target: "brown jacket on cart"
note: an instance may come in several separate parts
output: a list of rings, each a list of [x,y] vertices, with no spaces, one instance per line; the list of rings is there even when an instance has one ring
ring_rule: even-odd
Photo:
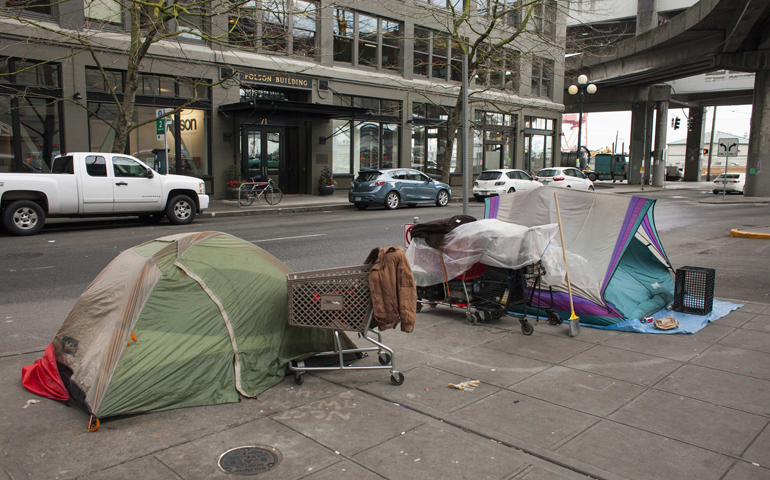
[[[391,247],[377,248],[373,249],[364,263],[373,265],[368,278],[370,289],[374,316],[373,321],[380,331],[395,328],[400,322],[402,332],[412,332],[415,321],[417,296],[415,283],[412,271],[403,249],[399,246],[389,246]]]

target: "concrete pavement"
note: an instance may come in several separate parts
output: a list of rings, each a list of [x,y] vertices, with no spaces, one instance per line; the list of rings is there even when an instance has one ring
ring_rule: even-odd
[[[0,429],[3,433],[0,478],[65,479],[180,479],[229,478],[216,467],[218,456],[231,448],[247,445],[269,446],[281,452],[281,464],[259,478],[293,479],[354,478],[476,478],[557,479],[589,477],[612,479],[674,478],[679,479],[770,479],[770,304],[748,304],[692,336],[639,335],[584,328],[576,339],[567,336],[567,327],[538,323],[532,336],[522,336],[517,320],[507,317],[487,325],[467,325],[462,310],[440,307],[420,312],[413,334],[387,330],[383,340],[396,351],[396,365],[407,377],[403,386],[392,386],[387,371],[327,372],[307,375],[303,386],[295,385],[291,376],[259,397],[234,404],[184,409],[104,420],[98,433],[85,433],[86,413],[45,398],[23,410],[26,401],[36,397],[19,386],[19,368],[38,359],[39,353],[0,357],[0,378],[15,379],[0,392]],[[482,383],[472,391],[451,390],[446,384],[478,379]],[[375,355],[358,363],[377,364]]]

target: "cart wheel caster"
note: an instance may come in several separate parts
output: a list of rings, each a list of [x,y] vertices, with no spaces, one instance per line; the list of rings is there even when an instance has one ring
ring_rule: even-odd
[[[422,309],[423,306],[421,302],[417,302],[416,307],[416,312],[419,313]]]
[[[504,314],[504,311],[502,310],[496,310],[491,312],[491,318],[494,320],[498,320],[502,318]]]
[[[429,306],[432,308],[436,308],[438,306],[437,302],[429,302]]]
[[[469,312],[467,312],[466,315],[466,320],[468,324],[474,325],[477,323],[476,316],[473,314]]]
[[[485,310],[486,311],[477,311],[475,315],[478,323],[485,323],[485,324],[490,322],[492,318],[490,312]]]
[[[564,322],[563,321],[559,315],[554,311],[553,310],[549,310],[548,312],[547,310],[547,315],[549,324],[554,325],[560,325]]]
[[[401,385],[404,383],[404,379],[405,379],[403,374],[399,372],[396,373],[391,375],[391,383],[394,385]]]
[[[300,385],[302,385],[304,382],[304,374],[300,373],[296,372],[298,373],[295,373],[294,378],[295,384]]]
[[[378,359],[380,364],[383,365],[389,365],[391,362],[391,355],[388,353],[380,353]]]
[[[524,335],[528,336],[532,335],[534,331],[534,327],[528,322],[525,321],[521,323],[521,330]]]

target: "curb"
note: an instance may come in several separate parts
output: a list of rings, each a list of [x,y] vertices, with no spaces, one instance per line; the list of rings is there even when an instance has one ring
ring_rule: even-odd
[[[731,237],[745,238],[754,239],[770,239],[770,233],[746,232],[742,231],[738,229],[731,229],[730,234]]]
[[[701,200],[697,203],[703,204],[714,205],[766,205],[770,203],[770,198],[765,199],[758,199],[755,201],[723,201],[715,199]]]
[[[294,213],[320,211],[336,210],[351,209],[355,208],[353,204],[333,204],[329,205],[321,205],[303,206],[279,208],[271,208],[259,210],[237,210],[217,212],[208,212],[204,211],[201,215],[205,217],[235,217],[240,216],[263,215],[273,214]]]

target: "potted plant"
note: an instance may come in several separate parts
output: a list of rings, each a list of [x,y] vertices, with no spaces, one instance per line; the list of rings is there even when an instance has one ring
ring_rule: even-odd
[[[324,196],[330,195],[334,194],[336,182],[333,178],[333,174],[331,170],[327,165],[322,170],[318,182],[319,195]]]
[[[238,192],[240,185],[244,183],[240,178],[240,172],[236,165],[231,165],[225,170],[226,186],[227,198],[232,200],[238,198]]]

